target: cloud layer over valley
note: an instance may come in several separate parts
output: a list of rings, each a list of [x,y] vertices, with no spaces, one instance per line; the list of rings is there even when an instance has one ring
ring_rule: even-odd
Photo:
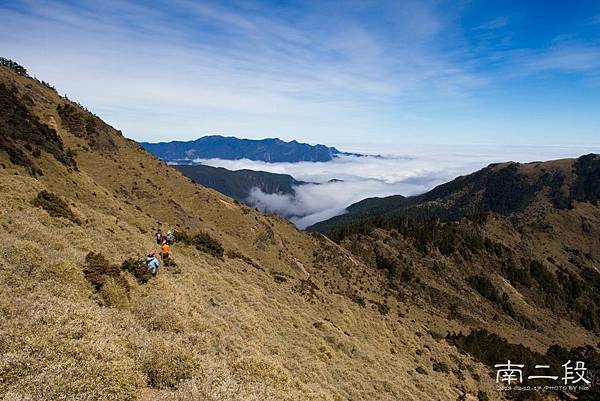
[[[345,212],[345,208],[351,204],[370,197],[380,197],[399,194],[407,196],[423,193],[442,183],[452,180],[458,176],[468,174],[493,163],[511,160],[521,162],[525,162],[578,156],[585,153],[598,152],[598,147],[532,147],[525,146],[505,147],[500,152],[496,146],[474,146],[468,149],[462,146],[413,146],[402,150],[387,149],[387,152],[379,152],[383,157],[369,156],[365,157],[345,156],[337,158],[330,162],[270,163],[247,160],[229,160],[215,159],[195,160],[204,164],[235,170],[248,169],[288,174],[299,180],[313,183],[295,187],[295,195],[266,194],[256,188],[252,190],[248,202],[263,211],[275,213],[289,217],[301,229]]]

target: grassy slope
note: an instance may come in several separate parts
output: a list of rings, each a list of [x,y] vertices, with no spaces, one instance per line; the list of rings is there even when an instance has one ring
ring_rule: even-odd
[[[45,152],[36,160],[45,175],[34,179],[21,167],[15,167],[0,153],[0,225],[4,234],[0,249],[0,376],[0,394],[9,399],[206,399],[210,400],[319,399],[333,400],[386,399],[426,400],[455,399],[462,393],[484,389],[493,399],[497,396],[482,365],[474,363],[445,342],[432,339],[425,322],[414,318],[430,314],[427,309],[393,298],[388,301],[391,311],[387,316],[380,315],[374,302],[382,302],[380,273],[372,271],[326,239],[305,234],[282,219],[261,215],[214,191],[197,186],[114,131],[108,130],[119,151],[105,156],[62,128],[55,106],[64,101],[50,90],[0,67],[0,81],[15,81],[20,91],[35,98],[35,112],[44,122],[57,129],[67,148],[75,149],[79,172],[60,163]],[[257,269],[238,259],[219,260],[186,246],[174,246],[177,269],[163,269],[159,277],[142,286],[129,277],[130,297],[117,307],[108,307],[81,274],[84,258],[89,251],[101,252],[114,264],[130,257],[142,257],[152,245],[152,230],[160,225],[164,228],[182,227],[192,232],[204,230],[220,240],[227,250],[236,250],[253,259],[263,270]],[[43,188],[63,197],[83,222],[81,226],[61,218],[53,218],[30,202]],[[443,362],[462,374],[432,371],[433,360]],[[366,307],[355,300],[367,298]],[[421,366],[426,374],[414,371]]]

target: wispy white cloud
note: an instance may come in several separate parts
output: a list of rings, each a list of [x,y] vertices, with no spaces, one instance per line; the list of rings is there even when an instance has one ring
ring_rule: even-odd
[[[500,16],[496,18],[495,18],[480,25],[472,29],[479,30],[493,30],[505,27],[509,23],[509,19],[508,16]]]
[[[196,2],[179,0],[170,4],[160,2],[151,7],[145,3],[102,2],[70,3],[25,2],[26,7],[0,8],[0,43],[8,55],[29,66],[31,70],[98,112],[136,138],[161,139],[148,132],[150,126],[164,137],[171,131],[191,137],[197,133],[231,129],[234,125],[226,123],[233,117],[252,127],[245,133],[268,135],[277,132],[260,132],[256,122],[261,120],[267,131],[279,126],[290,138],[289,126],[295,125],[301,129],[338,124],[338,131],[356,132],[359,120],[373,119],[400,95],[424,97],[434,89],[445,96],[462,93],[481,84],[482,80],[432,43],[445,23],[431,2],[409,1],[396,5],[382,3],[376,6],[380,11],[389,11],[390,31],[367,25],[354,14],[356,10],[322,5],[318,9],[308,4],[302,14],[275,13],[258,3],[246,8],[233,8],[217,2]],[[182,133],[183,126],[195,132]]]
[[[597,69],[597,42],[578,39],[557,43],[548,38],[548,43],[531,49],[519,43],[503,43],[516,21],[503,15],[470,28],[459,25],[461,11],[469,2],[411,1],[350,2],[344,6],[328,2],[303,2],[276,6],[258,1],[246,2],[188,1],[124,2],[115,0],[78,2],[20,0],[0,3],[0,44],[3,54],[27,66],[32,72],[84,104],[134,139],[147,140],[190,139],[206,134],[225,133],[248,137],[274,136],[332,143],[347,138],[386,138],[399,142],[406,138],[457,136],[491,136],[486,130],[476,130],[468,125],[468,119],[453,119],[458,114],[478,119],[490,93],[503,85],[544,71],[549,73],[565,71],[581,77],[582,83],[593,82],[593,71]],[[469,34],[480,38],[493,36],[480,43]]]

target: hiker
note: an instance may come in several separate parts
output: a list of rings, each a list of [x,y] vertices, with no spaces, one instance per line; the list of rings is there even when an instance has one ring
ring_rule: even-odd
[[[153,276],[157,275],[160,264],[158,260],[155,255],[155,251],[150,251],[147,255],[147,257],[145,262],[147,266],[149,271]]]
[[[167,242],[169,246],[173,244],[174,240],[173,232],[169,231],[167,233]]]
[[[167,241],[167,235],[166,233],[162,233],[161,240],[160,244],[162,244]]]
[[[163,261],[164,262],[169,259],[170,253],[170,247],[167,241],[165,240],[162,245],[162,250],[161,254]]]
[[[158,229],[158,230],[155,235],[155,238],[157,245],[161,245],[162,241],[163,233],[162,235],[161,229]]]

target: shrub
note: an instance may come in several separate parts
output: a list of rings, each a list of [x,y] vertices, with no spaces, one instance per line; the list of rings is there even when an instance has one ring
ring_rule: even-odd
[[[245,255],[240,252],[233,250],[228,250],[225,254],[228,258],[233,259],[239,259],[243,261],[253,267],[259,270],[263,270],[264,271],[256,262],[249,257]]]
[[[391,277],[395,277],[398,273],[398,268],[397,264],[395,260],[386,256],[379,251],[375,249],[375,260],[377,268],[387,270]]]
[[[219,258],[223,258],[224,249],[220,242],[212,237],[207,233],[201,232],[193,236],[192,243],[199,251],[207,253],[211,255]]]
[[[68,147],[65,153],[69,158],[75,158],[73,157],[77,156],[77,152],[74,150]]]
[[[588,308],[582,314],[579,320],[580,324],[585,328],[590,331],[596,331],[600,325],[600,309],[596,310]]]
[[[404,282],[410,283],[411,282],[414,280],[415,280],[416,276],[412,268],[408,266],[406,267],[405,267],[401,274],[401,280]]]
[[[553,273],[546,269],[546,267],[541,263],[533,259],[530,263],[530,272],[531,274],[545,291],[549,293],[558,294],[559,292],[559,288],[558,283]]]
[[[126,271],[132,274],[136,278],[139,283],[143,284],[147,283],[152,276],[143,260],[135,259],[130,258],[122,262],[121,266],[121,270]]]
[[[0,57],[0,65],[4,66],[11,69],[12,70],[18,75],[27,77],[29,76],[27,70],[22,66],[16,62],[12,60],[2,57]]]
[[[79,225],[81,224],[81,220],[77,218],[66,202],[62,200],[59,196],[50,192],[43,190],[33,199],[32,204],[37,207],[40,207],[48,212],[51,217],[60,217],[65,218]]]
[[[163,259],[163,266],[166,267],[177,267],[177,265],[175,261],[172,256],[170,256],[166,259]]]
[[[119,269],[115,266],[110,264],[101,253],[88,252],[85,259],[85,264],[83,272],[86,278],[97,291],[104,285],[107,278],[119,275]]]
[[[476,275],[469,278],[467,280],[470,285],[485,298],[494,303],[499,304],[502,302],[502,298],[489,278],[480,275]]]
[[[187,232],[179,230],[175,230],[173,233],[174,238],[175,242],[179,242],[183,243],[187,245],[191,245],[192,243],[192,236],[190,236]]]
[[[508,259],[508,261],[504,262],[503,270],[506,277],[513,285],[520,284],[524,286],[529,287],[532,285],[532,281],[530,273],[529,268],[525,267],[519,267],[516,262],[512,259]]]
[[[436,372],[448,373],[450,372],[450,368],[449,367],[446,363],[442,362],[438,362],[436,360],[433,364],[433,370]]]
[[[109,263],[102,254],[91,252],[85,257],[85,265],[83,271],[85,277],[95,289],[102,297],[106,306],[125,307],[128,303],[128,294],[130,289],[129,285],[120,272],[118,267]]]
[[[200,251],[207,253],[219,258],[223,258],[224,252],[224,248],[218,240],[212,237],[207,233],[202,231],[195,235],[191,235],[185,231],[181,230],[178,230],[173,233],[175,242],[180,242],[187,245],[193,245]],[[236,254],[234,257],[239,257]],[[239,258],[244,259],[244,256]]]
[[[481,275],[471,276],[467,281],[470,285],[484,297],[490,301],[500,306],[505,313],[518,322],[524,327],[528,329],[534,329],[535,327],[534,323],[529,320],[526,316],[521,315],[515,311],[510,301],[508,294],[503,292],[499,292],[489,278]]]

